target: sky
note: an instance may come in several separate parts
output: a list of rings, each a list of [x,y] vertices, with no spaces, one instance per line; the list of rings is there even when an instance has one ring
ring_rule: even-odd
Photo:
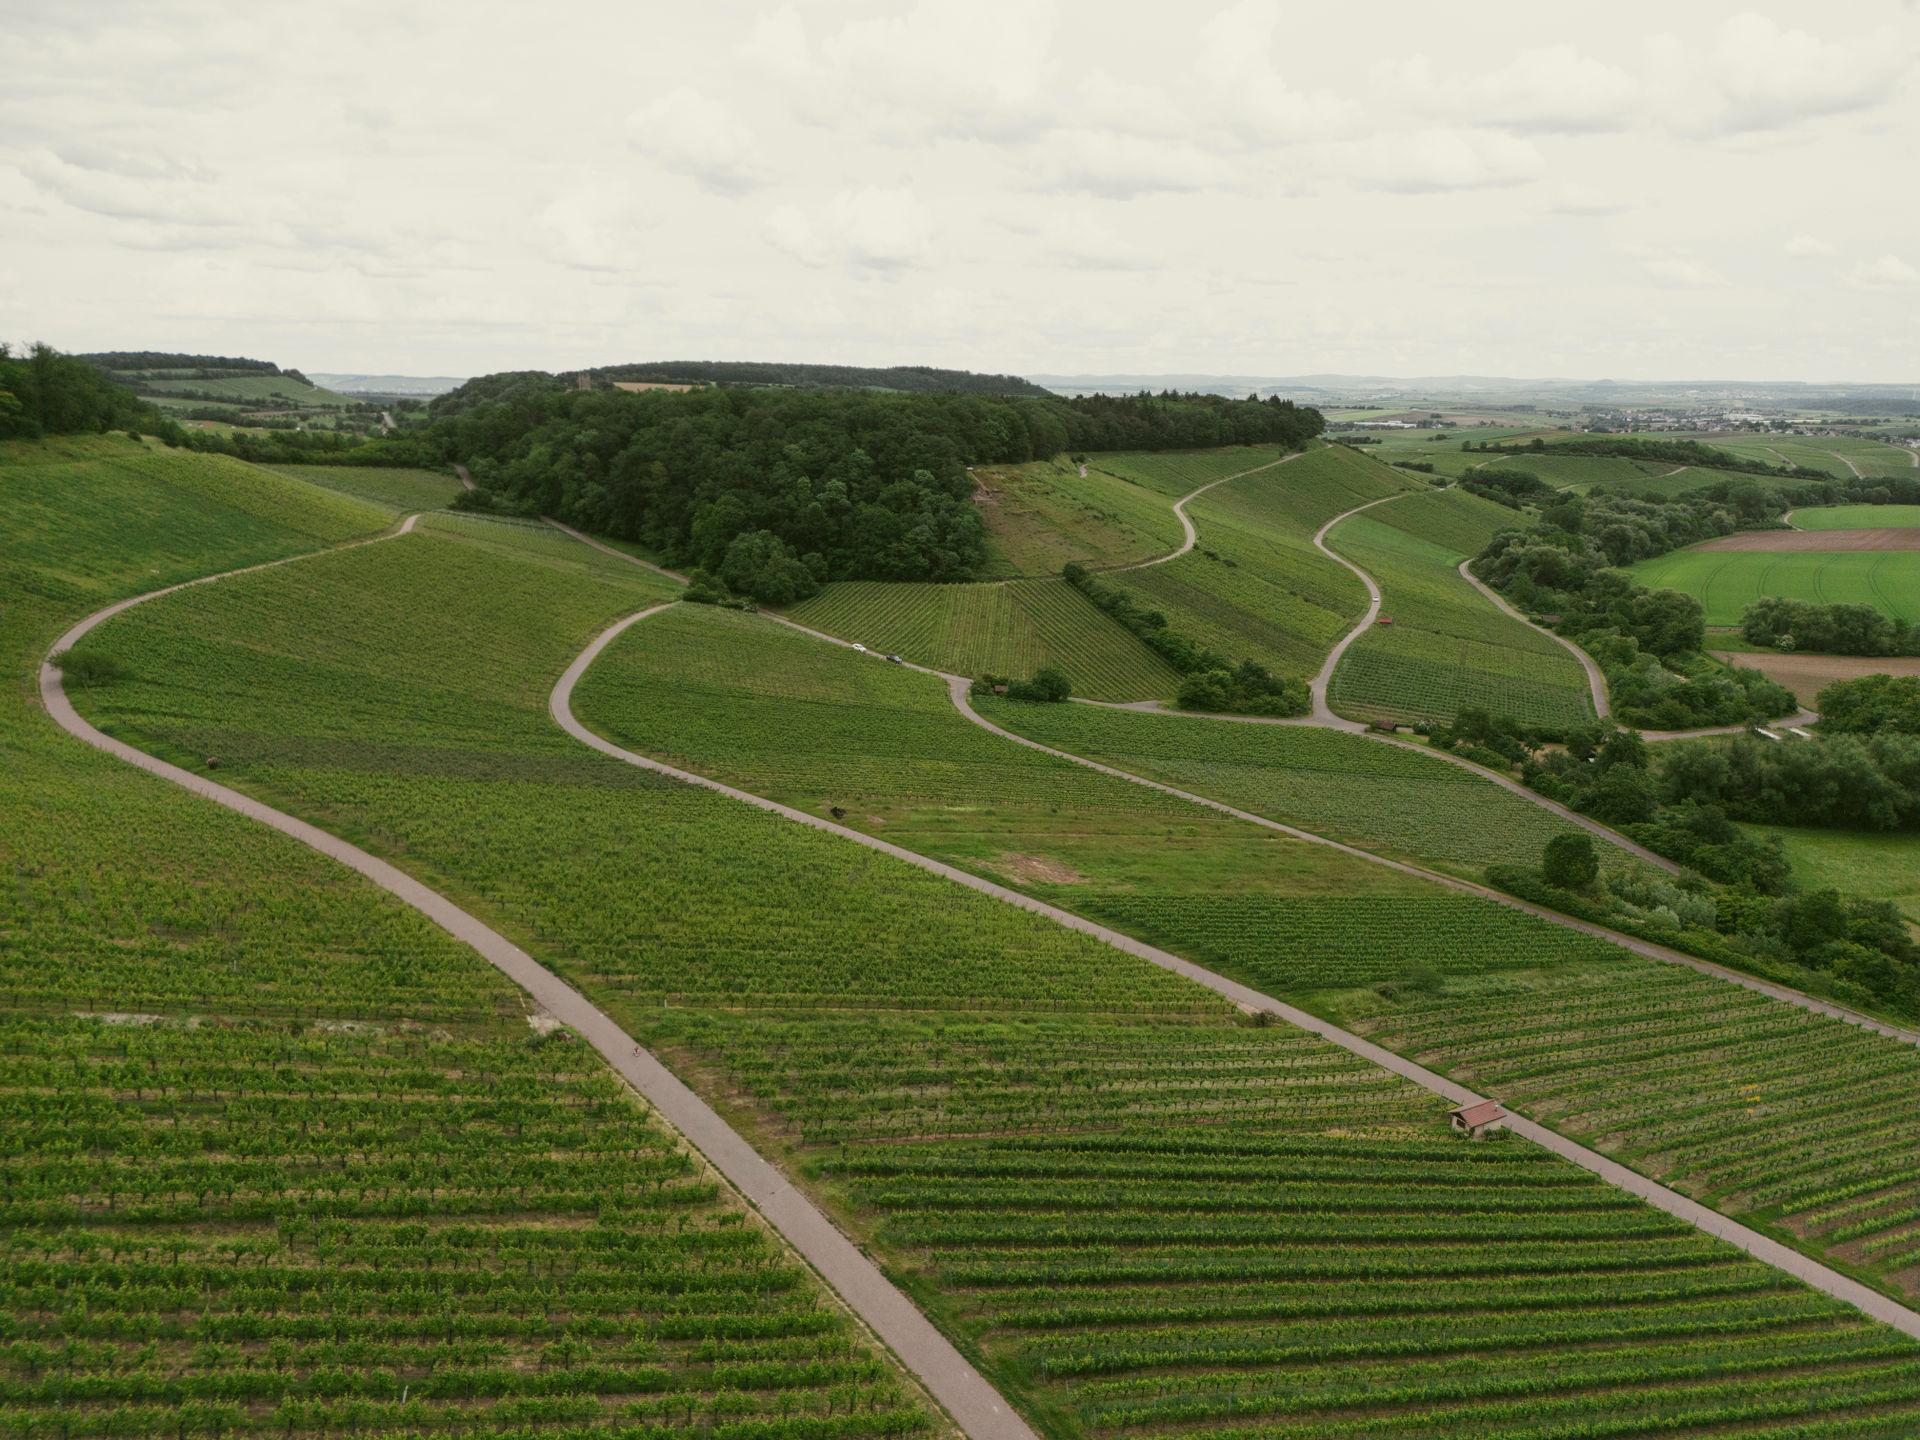
[[[0,92],[0,338],[75,350],[152,349],[253,356],[312,371],[438,375],[689,358],[937,365],[1015,373],[1464,374],[1635,379],[1920,381],[1920,0],[1852,0],[1833,6],[1618,0],[1603,5],[1190,3],[1125,0],[897,0],[893,3],[333,3],[0,0],[7,80]]]

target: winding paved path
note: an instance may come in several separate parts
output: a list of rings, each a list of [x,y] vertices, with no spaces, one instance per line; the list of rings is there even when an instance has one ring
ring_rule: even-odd
[[[1332,676],[1347,649],[1377,620],[1382,602],[1381,590],[1370,573],[1329,547],[1325,538],[1334,527],[1350,517],[1413,492],[1398,492],[1354,507],[1331,518],[1318,529],[1312,538],[1314,547],[1361,579],[1368,596],[1368,605],[1361,619],[1334,646],[1320,669],[1310,681],[1311,711],[1306,721],[1321,727],[1356,732],[1366,731],[1366,725],[1336,715],[1329,706],[1327,696]]]
[[[1533,621],[1471,572],[1469,556],[1456,568],[1463,579],[1504,614],[1550,639],[1567,650],[1581,666],[1586,675],[1593,707],[1598,718],[1604,719],[1610,716],[1610,706],[1605,678],[1599,666],[1585,650],[1572,641]]]
[[[890,856],[998,900],[1039,915],[1200,984],[1247,1011],[1274,1016],[1408,1080],[1458,1106],[1487,1098],[1341,1027],[1164,950],[984,878],[862,832],[621,747],[582,725],[571,712],[571,695],[580,678],[604,649],[630,626],[667,607],[661,604],[624,618],[599,635],[565,672],[549,700],[553,717],[569,734],[595,750],[631,765],[711,791]],[[1920,1314],[1827,1266],[1524,1117],[1511,1114],[1507,1128],[1611,1184],[1914,1337],[1920,1338]],[[1433,878],[1430,873],[1379,857],[1017,736],[979,717],[967,702],[967,680],[956,676],[947,681],[955,705],[982,727],[1013,742],[1203,805],[1260,826],[1346,851],[1396,869]],[[1920,1033],[1907,1038],[1920,1045]]]
[[[100,732],[73,709],[54,659],[102,623],[138,604],[187,588],[293,562],[298,556],[170,586],[115,603],[81,620],[57,641],[40,669],[39,688],[46,711],[63,730],[99,750],[270,827],[353,869],[471,947],[521,987],[547,1013],[580,1035],[745,1197],[923,1384],[972,1440],[1038,1440],[1026,1422],[859,1248],[706,1103],[599,1008],[497,931],[402,870],[329,832],[185,769],[170,764]],[[562,678],[565,689],[613,634],[647,610],[598,639]],[[407,534],[418,516],[410,516],[392,532],[313,554],[325,554]]]
[[[1187,504],[1205,492],[1225,483],[1269,470],[1297,459],[1305,451],[1295,451],[1277,460],[1208,482],[1174,502],[1173,511],[1183,528],[1184,540],[1178,548],[1166,554],[1145,560],[1115,567],[1089,567],[1103,570],[1107,573],[1119,573],[1156,566],[1178,558],[1190,552],[1197,542],[1197,531],[1186,511]]]

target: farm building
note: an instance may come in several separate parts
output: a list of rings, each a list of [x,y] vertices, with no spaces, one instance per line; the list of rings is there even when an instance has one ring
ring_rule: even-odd
[[[1478,1140],[1502,1128],[1507,1114],[1496,1100],[1484,1100],[1474,1104],[1455,1108],[1450,1113],[1451,1128],[1456,1132]]]

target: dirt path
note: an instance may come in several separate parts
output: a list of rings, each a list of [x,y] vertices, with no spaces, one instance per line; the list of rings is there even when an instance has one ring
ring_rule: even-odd
[[[1319,671],[1309,681],[1311,703],[1310,722],[1326,728],[1363,733],[1366,725],[1336,715],[1331,709],[1327,699],[1331,678],[1348,648],[1377,620],[1382,602],[1381,591],[1371,574],[1329,547],[1325,539],[1332,529],[1346,519],[1411,492],[1401,492],[1356,506],[1329,519],[1314,534],[1311,541],[1317,549],[1360,579],[1368,596],[1368,605],[1361,619],[1337,641]]]
[[[1775,730],[1796,727],[1803,728],[1818,722],[1819,713],[1803,708],[1793,715],[1781,719],[1762,722],[1747,722],[1731,725],[1682,730],[1640,732],[1643,740],[1649,742],[1662,742],[1747,733],[1758,725]]]
[[[453,468],[464,489],[468,491],[474,491],[477,487],[465,465],[455,464]]]
[[[1827,451],[1829,455],[1842,461],[1852,473],[1855,478],[1865,478],[1864,474],[1850,457],[1841,452]]]
[[[1190,552],[1197,542],[1197,531],[1186,511],[1187,504],[1214,487],[1245,477],[1269,470],[1297,459],[1305,451],[1296,451],[1277,460],[1217,479],[1199,487],[1174,503],[1173,510],[1184,531],[1184,541],[1176,550],[1154,558],[1108,569],[1103,573],[1119,573],[1156,566],[1178,558]]]
[[[600,635],[565,673],[550,699],[553,716],[569,734],[598,751],[629,764],[712,791],[879,852],[1065,926],[1202,985],[1246,1010],[1272,1015],[1406,1079],[1458,1106],[1487,1098],[1343,1028],[1159,948],[966,871],[826,819],[627,750],[587,729],[571,715],[571,694],[580,677],[609,643],[633,624],[666,607],[656,606],[621,620]],[[1524,1117],[1513,1114],[1507,1124],[1512,1131],[1668,1213],[1916,1338],[1920,1338],[1920,1315],[1867,1286]],[[948,688],[954,705],[978,725],[1012,742],[1199,804],[1265,828],[1326,845],[1414,874],[1442,878],[1087,759],[1047,747],[1005,731],[971,710],[963,677],[951,677]],[[1861,1018],[1730,971],[1726,977],[1843,1018]],[[1571,927],[1599,933],[1657,959],[1661,950],[1546,912],[1537,912]],[[1866,1022],[1918,1046],[1920,1035]],[[1719,968],[1667,951],[1681,962],[1714,973]],[[1503,903],[1534,909],[1505,896]]]
[[[1578,645],[1531,620],[1470,572],[1471,557],[1459,564],[1458,573],[1476,590],[1500,611],[1565,648],[1580,664],[1587,678],[1591,701],[1598,718],[1604,719],[1610,716],[1610,706],[1605,678],[1598,664]]]
[[[73,626],[55,644],[39,674],[40,693],[49,716],[66,732],[103,752],[270,827],[353,869],[477,951],[516,983],[547,1013],[580,1035],[744,1196],[924,1385],[972,1440],[1038,1440],[1026,1422],[856,1245],[704,1101],[589,1000],[491,927],[400,869],[329,832],[105,735],[74,711],[53,660],[106,620],[138,604],[185,589],[307,558],[300,556],[170,586],[105,607]],[[648,610],[601,636],[571,667],[561,682],[566,691],[612,635]],[[352,548],[407,534],[416,515],[385,535],[334,549]],[[556,719],[564,691],[555,690]]]
[[[585,545],[611,557],[622,560],[684,585],[688,583],[686,576],[610,546],[550,516],[542,516],[545,523]]]

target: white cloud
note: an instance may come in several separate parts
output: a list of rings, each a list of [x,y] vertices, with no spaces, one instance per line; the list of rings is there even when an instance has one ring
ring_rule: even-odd
[[[769,174],[752,133],[727,106],[687,86],[680,86],[630,114],[624,125],[629,142],[669,170],[688,177],[715,193],[737,196],[766,184]]]
[[[1912,44],[1892,31],[1854,32],[1844,41],[1830,42],[1750,11],[1726,20],[1705,52],[1669,36],[1656,39],[1653,48],[1655,68],[1664,78],[1666,117],[1682,134],[1728,136],[1783,130],[1819,118],[1871,109],[1892,100],[1912,58]]]
[[[1839,254],[1837,247],[1824,239],[1803,233],[1794,235],[1785,242],[1783,248],[1785,254],[1790,257],[1800,259],[1829,258]]]
[[[1644,246],[1630,247],[1628,253],[1636,257],[1647,278],[1664,287],[1678,289],[1713,289],[1727,285],[1727,279],[1711,266],[1683,251]]]
[[[1857,262],[1849,277],[1850,283],[1860,288],[1900,288],[1910,286],[1920,279],[1920,271],[1897,255],[1886,253],[1873,260]]]
[[[1561,184],[1548,208],[1553,213],[1575,216],[1596,217],[1622,213],[1631,208],[1627,203],[1610,197],[1577,182],[1568,181]]]
[[[579,184],[555,196],[534,218],[541,244],[563,263],[581,269],[615,272],[634,268],[637,262],[636,241],[658,223],[658,216],[643,211],[630,187],[618,182],[606,183],[584,178]]]
[[[883,272],[900,271],[928,258],[937,230],[932,212],[911,189],[870,187],[840,193],[823,206],[808,210],[792,205],[777,207],[767,219],[767,238],[777,248],[811,266],[822,267],[838,264]]]
[[[1086,207],[1074,207],[1048,213],[1037,225],[1015,220],[1006,227],[1019,237],[1028,254],[1042,262],[1067,269],[1101,271],[1145,271],[1159,268],[1159,262],[1148,255],[1136,241],[1118,232],[1096,216],[1086,213]]]
[[[1384,64],[1376,69],[1376,82],[1390,95],[1405,99],[1421,109],[1464,124],[1504,128],[1532,134],[1601,132],[1625,129],[1637,122],[1643,87],[1640,81],[1624,70],[1586,56],[1570,44],[1557,44],[1526,50],[1505,65],[1489,70],[1440,70],[1425,56]]]
[[[1278,0],[1240,0],[1207,21],[1200,29],[1197,62],[1189,86],[1206,116],[1249,144],[1282,144],[1352,135],[1362,127],[1365,111],[1352,99],[1323,91],[1304,92],[1293,89],[1273,64],[1274,43],[1285,18]]]
[[[1402,134],[1382,136],[1334,151],[1335,160],[1350,181],[1360,187],[1412,194],[1508,187],[1527,183],[1541,176],[1546,169],[1544,157],[1531,142],[1499,132],[1446,129],[1431,129]]]
[[[1218,155],[1175,141],[1076,129],[1062,132],[1035,154],[1028,171],[1032,187],[1045,191],[1089,195],[1118,200],[1156,194],[1189,193],[1228,188],[1236,183],[1236,169]]]

